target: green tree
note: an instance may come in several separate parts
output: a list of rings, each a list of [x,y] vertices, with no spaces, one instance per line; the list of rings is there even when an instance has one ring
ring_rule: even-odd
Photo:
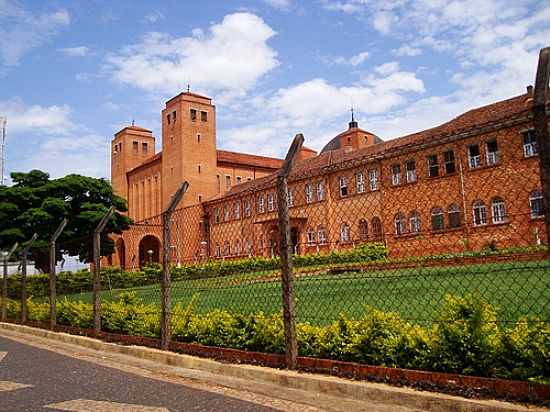
[[[57,179],[51,179],[47,173],[37,170],[33,170],[27,173],[11,173],[13,186],[0,187],[0,249],[8,249],[15,241],[24,244],[35,231],[39,235],[31,251],[32,257],[36,262],[36,267],[46,273],[49,269],[49,255],[48,246],[49,240],[62,219],[66,217],[69,223],[58,240],[58,261],[64,253],[79,257],[82,261],[89,262],[92,257],[92,238],[93,230],[110,207],[114,206],[117,211],[108,224],[102,236],[101,251],[102,256],[110,255],[114,250],[114,242],[109,238],[109,234],[119,234],[130,226],[131,220],[118,212],[127,212],[126,201],[113,193],[110,183],[106,180],[73,174]]]

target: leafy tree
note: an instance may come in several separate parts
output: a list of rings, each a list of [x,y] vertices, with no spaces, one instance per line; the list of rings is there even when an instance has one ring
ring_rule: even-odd
[[[127,211],[126,201],[113,193],[110,183],[106,180],[73,174],[57,179],[50,179],[49,174],[38,170],[33,170],[27,173],[12,173],[13,186],[0,187],[0,249],[8,249],[16,241],[22,245],[31,237],[34,232],[38,233],[38,238],[31,250],[32,257],[36,262],[36,267],[46,273],[49,269],[49,240],[64,216],[68,219],[68,225],[58,240],[58,262],[63,253],[79,257],[82,261],[89,262],[92,257],[92,240],[93,230],[110,207],[114,206],[117,211],[102,234],[101,253],[104,257],[114,252],[114,242],[109,238],[109,234],[119,234],[130,226],[131,220],[126,216],[119,213]]]

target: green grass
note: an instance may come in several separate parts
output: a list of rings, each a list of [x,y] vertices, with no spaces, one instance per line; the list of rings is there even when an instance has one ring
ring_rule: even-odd
[[[522,315],[534,315],[550,321],[550,260],[479,265],[383,270],[360,273],[349,272],[337,275],[300,276],[295,283],[298,322],[308,321],[315,324],[326,324],[336,319],[342,313],[351,318],[364,314],[366,306],[399,313],[405,318],[420,322],[431,322],[436,316],[446,294],[463,295],[467,293],[477,293],[498,308],[499,322],[512,322]],[[173,283],[173,304],[187,305],[194,294],[199,294],[196,310],[202,314],[217,309],[247,314],[259,312],[271,313],[281,311],[281,286],[274,274],[265,272],[265,276],[254,274],[182,281]],[[155,304],[160,303],[160,290],[158,284],[133,289],[144,302]],[[102,291],[102,299],[114,299],[121,290]],[[91,293],[70,295],[70,299],[91,301]]]

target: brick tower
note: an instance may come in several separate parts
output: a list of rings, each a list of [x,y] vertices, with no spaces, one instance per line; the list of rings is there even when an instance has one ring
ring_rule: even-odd
[[[217,186],[216,173],[217,167],[215,107],[210,98],[188,92],[184,92],[167,101],[162,113],[162,199],[163,209],[167,206],[171,197],[183,181],[187,180],[190,186],[180,206],[195,204],[213,197],[217,194]]]

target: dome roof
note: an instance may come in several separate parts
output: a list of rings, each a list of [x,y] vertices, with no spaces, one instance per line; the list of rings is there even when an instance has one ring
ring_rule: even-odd
[[[337,150],[342,148],[342,136],[349,134],[351,132],[357,132],[366,134],[374,136],[374,143],[376,144],[384,142],[381,138],[368,131],[358,128],[351,128],[346,131],[338,135],[329,141],[323,148],[320,153],[323,153],[328,151]]]

